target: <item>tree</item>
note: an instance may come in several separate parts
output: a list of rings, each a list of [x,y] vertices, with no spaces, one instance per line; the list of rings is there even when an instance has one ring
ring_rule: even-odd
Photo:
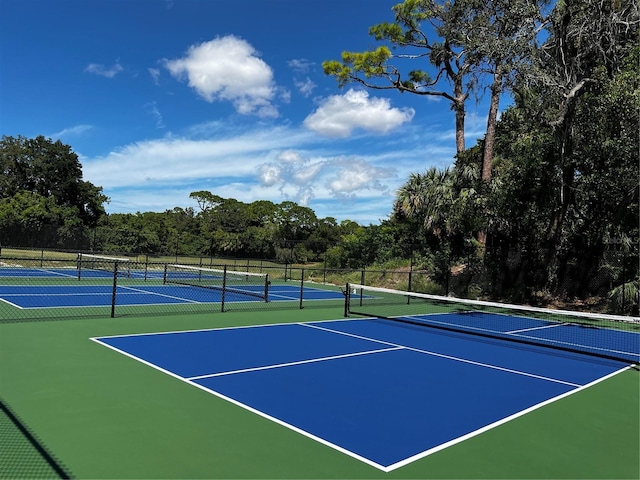
[[[82,168],[77,156],[70,147],[59,141],[54,142],[41,136],[33,138],[3,136],[0,142],[0,201],[2,208],[3,242],[8,243],[33,245],[36,241],[41,245],[47,243],[53,246],[58,244],[73,248],[87,247],[89,240],[88,228],[94,228],[106,213],[103,204],[108,201],[101,188],[82,179]],[[24,228],[30,229],[28,235]],[[31,217],[27,222],[25,216]]]
[[[485,136],[481,175],[483,182],[488,183],[491,177],[495,131],[498,115],[500,96],[513,84],[516,73],[530,62],[536,48],[540,33],[547,21],[541,12],[548,5],[548,0],[466,0],[451,2],[446,23],[441,28],[442,34],[452,39],[453,44],[464,51],[472,73],[480,84],[482,76],[490,76],[490,102]]]
[[[369,32],[376,40],[388,42],[393,49],[401,48],[408,53],[397,55],[393,54],[389,46],[383,45],[371,51],[361,52],[343,52],[341,61],[324,61],[323,65],[324,73],[336,77],[339,85],[343,86],[349,82],[357,82],[368,88],[384,90],[395,90],[423,96],[437,96],[447,99],[455,113],[456,137],[456,147],[458,154],[465,149],[464,129],[465,105],[472,85],[464,83],[471,71],[471,65],[466,58],[464,50],[456,46],[454,39],[447,36],[443,28],[448,21],[448,6],[435,0],[407,0],[394,6],[395,22],[378,24],[370,28]],[[424,69],[414,69],[405,74],[401,67],[403,60],[422,61]],[[443,80],[449,83],[450,90],[441,89]],[[428,71],[435,69],[435,74],[431,75]],[[427,28],[423,28],[422,23],[427,23]]]
[[[330,61],[322,63],[325,73],[335,76],[341,86],[352,80],[373,89],[390,89],[422,95],[435,95],[449,99],[456,116],[456,147],[458,157],[464,152],[464,125],[465,103],[471,92],[482,83],[485,76],[490,75],[490,102],[480,174],[483,184],[478,185],[482,191],[487,188],[491,177],[494,144],[500,97],[513,82],[514,75],[521,66],[529,63],[541,29],[545,22],[541,12],[548,0],[460,0],[453,2],[438,0],[407,0],[393,7],[395,23],[385,23],[371,27],[370,32],[377,40],[385,40],[395,47],[407,48],[408,54],[393,55],[387,45],[364,53],[343,52],[342,62]],[[399,66],[391,63],[392,59],[428,60],[437,73],[433,77],[423,70],[413,70],[404,74]],[[452,87],[452,92],[437,90],[441,79],[446,79]],[[482,229],[477,232],[478,243],[484,247],[487,233]],[[432,31],[440,41],[429,40]]]

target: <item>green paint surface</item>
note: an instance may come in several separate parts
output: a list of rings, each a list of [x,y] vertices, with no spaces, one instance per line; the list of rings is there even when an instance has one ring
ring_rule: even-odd
[[[18,322],[0,324],[0,396],[48,451],[76,478],[568,478],[640,478],[640,374],[634,368],[463,442],[389,473],[383,472],[172,377],[91,341],[91,337],[125,334],[341,318],[342,310],[337,307],[296,310],[197,314]],[[36,478],[30,470],[45,471],[44,477],[50,476],[46,466],[37,465],[29,445],[1,418],[5,428],[0,427],[0,445],[12,445],[11,454],[0,453],[0,478]]]

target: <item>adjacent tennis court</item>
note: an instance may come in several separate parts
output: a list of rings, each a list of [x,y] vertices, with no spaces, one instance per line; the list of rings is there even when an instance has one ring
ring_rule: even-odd
[[[113,290],[110,285],[43,285],[34,287],[21,285],[1,285],[0,290],[0,301],[22,309],[39,308],[84,307],[102,307],[111,305]],[[206,296],[197,287],[152,285],[146,286],[118,286],[116,292],[119,305],[151,305],[168,304],[219,303],[223,299],[221,290],[210,289]],[[279,286],[270,288],[269,301],[275,302],[294,301],[299,299],[300,288],[296,286]],[[247,286],[244,291],[234,291],[227,294],[226,302],[242,302],[259,301],[259,297],[251,293],[260,294],[260,287]],[[303,294],[306,300],[334,300],[343,298],[341,292],[305,287]]]
[[[20,309],[31,309],[77,307],[106,307],[116,303],[121,306],[140,306],[220,303],[247,302],[267,301],[274,302],[286,302],[297,301],[302,297],[306,300],[316,301],[343,299],[343,294],[339,291],[304,286],[280,284],[271,285],[268,275],[264,274],[179,265],[167,265],[162,269],[148,270],[123,268],[116,274],[117,284],[113,285],[110,280],[114,278],[113,266],[111,262],[106,269],[88,268],[87,264],[82,268],[0,268],[0,275],[7,283],[0,286],[0,301]],[[48,283],[34,284],[11,284],[10,279],[47,279]],[[100,284],[81,282],[87,280],[106,280]]]

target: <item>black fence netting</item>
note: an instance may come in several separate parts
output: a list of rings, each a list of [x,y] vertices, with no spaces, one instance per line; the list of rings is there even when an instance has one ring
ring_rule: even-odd
[[[474,299],[490,299],[515,303],[637,316],[639,296],[638,271],[638,253],[611,246],[589,262],[572,259],[563,262],[552,278],[549,273],[535,268],[542,260],[522,251],[494,252],[479,255],[477,249],[470,249],[468,255],[434,255],[422,258],[416,257],[405,267],[387,268],[334,269],[321,262],[312,266],[281,264],[266,260],[176,256],[157,258],[146,255],[101,255],[48,250],[4,249],[0,252],[0,322],[63,318],[149,315],[335,307],[340,311],[344,302],[344,288],[347,283],[377,286],[399,290]],[[553,285],[555,295],[538,286]]]
[[[73,478],[70,472],[48,449],[4,401],[0,398],[0,446],[0,478],[7,479],[27,478],[32,479]]]
[[[111,317],[239,311],[258,311],[272,309],[292,309],[336,306],[341,311],[344,301],[342,282],[335,284],[320,270],[248,263],[215,264],[136,261],[132,259],[83,254],[73,259],[61,259],[42,257],[0,257],[0,322],[65,319],[75,317]]]

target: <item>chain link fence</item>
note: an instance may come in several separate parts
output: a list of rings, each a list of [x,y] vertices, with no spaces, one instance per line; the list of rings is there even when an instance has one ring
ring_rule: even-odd
[[[636,315],[638,310],[638,282],[632,278],[637,272],[638,256],[619,249],[608,249],[592,267],[595,272],[585,280],[562,286],[568,292],[577,288],[587,292],[580,299],[565,300],[523,286],[541,273],[530,267],[535,263],[522,251],[500,256],[478,255],[476,250],[456,259],[444,255],[424,261],[417,259],[405,268],[332,269],[321,266],[278,265],[264,260],[228,259],[223,263],[211,258],[172,258],[168,261],[155,261],[146,255],[124,258],[42,251],[31,252],[31,256],[8,256],[5,248],[5,254],[0,255],[0,322],[7,322],[84,317],[102,317],[199,313],[221,313],[227,311],[257,312],[272,309],[335,308],[341,313],[344,302],[343,289],[347,283],[386,287],[398,290],[475,299],[486,298],[487,292],[493,292],[496,300],[542,305],[558,308]],[[578,264],[565,268],[579,271]]]

